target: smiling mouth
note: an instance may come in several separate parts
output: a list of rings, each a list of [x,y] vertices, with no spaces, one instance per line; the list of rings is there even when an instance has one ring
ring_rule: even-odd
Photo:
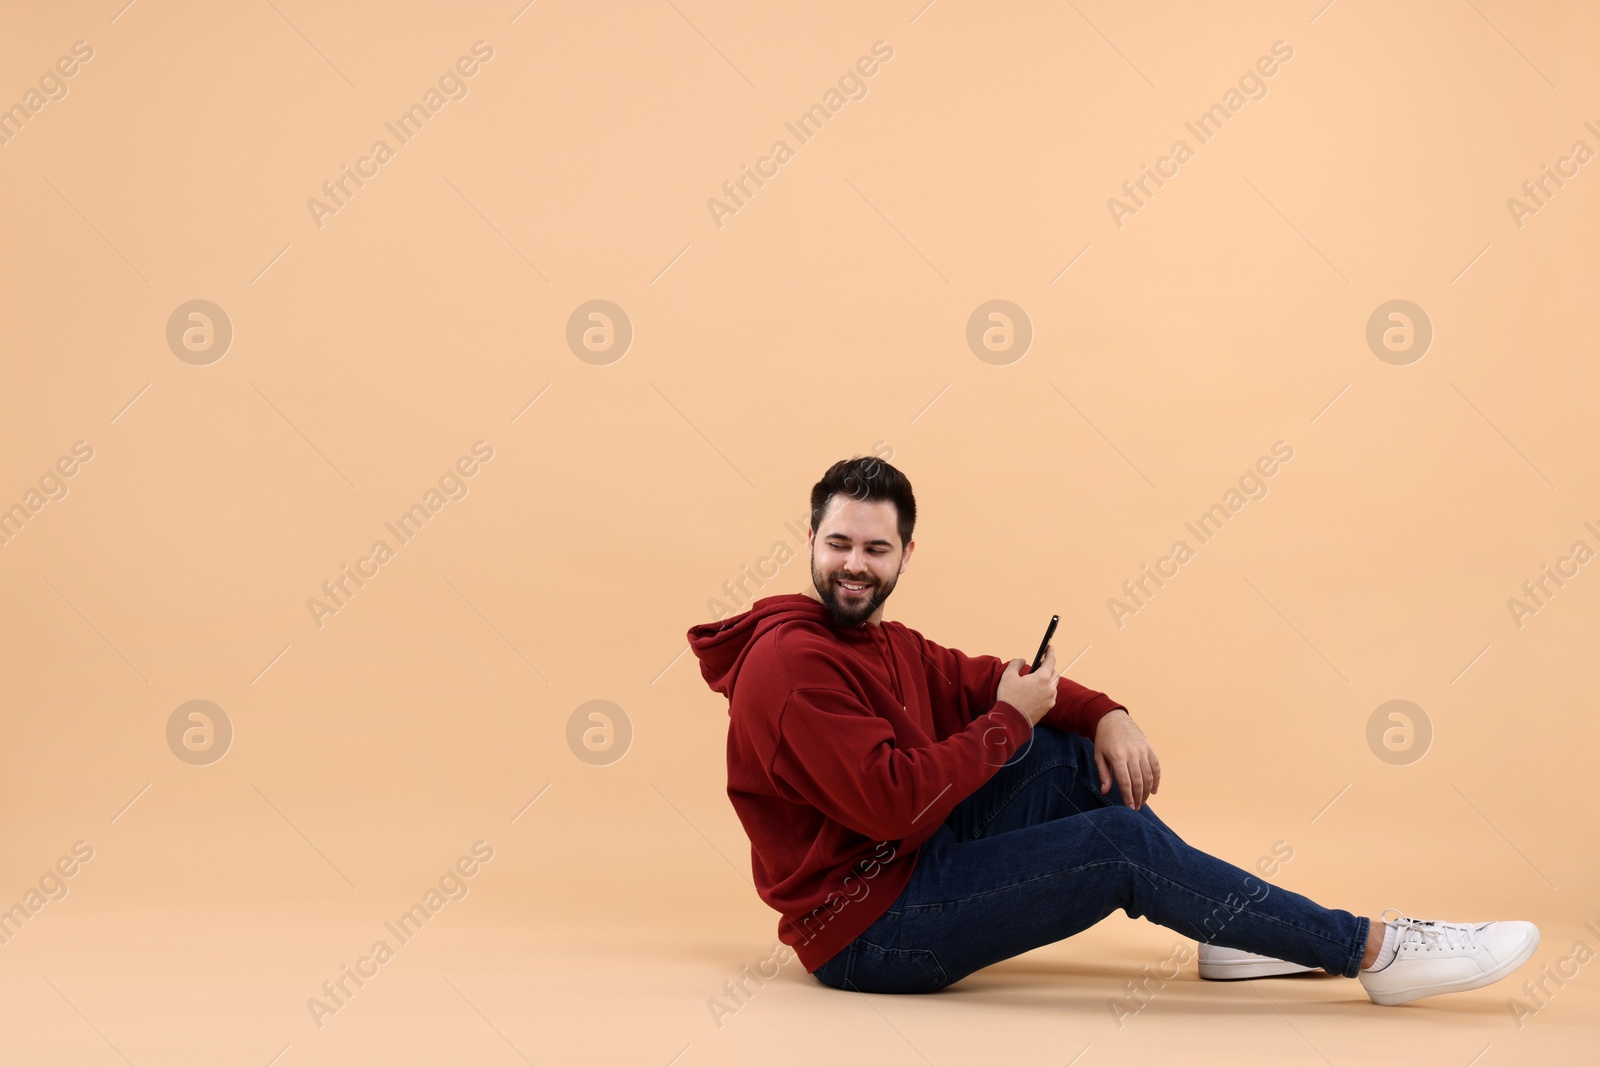
[[[848,593],[855,595],[860,595],[865,593],[870,586],[866,583],[850,583],[840,580],[837,584]]]

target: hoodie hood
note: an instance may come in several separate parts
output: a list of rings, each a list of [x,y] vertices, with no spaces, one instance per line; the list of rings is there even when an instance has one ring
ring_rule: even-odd
[[[827,626],[843,639],[871,637],[857,629],[841,629],[833,626],[826,610],[821,603],[802,593],[771,596],[756,600],[747,611],[722,620],[695,625],[688,630],[689,646],[698,658],[703,678],[713,691],[728,698],[731,702],[736,681],[749,650],[759,638],[781,625],[794,622],[812,622]]]

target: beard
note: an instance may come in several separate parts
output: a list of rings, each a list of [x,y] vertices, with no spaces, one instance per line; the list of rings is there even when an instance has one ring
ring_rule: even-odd
[[[898,574],[890,579],[887,585],[881,585],[870,575],[859,576],[867,585],[866,591],[859,595],[849,595],[838,584],[842,572],[836,572],[832,577],[822,574],[816,567],[814,550],[811,557],[812,579],[830,619],[835,626],[848,628],[860,626],[879,609],[892,592],[897,582]]]

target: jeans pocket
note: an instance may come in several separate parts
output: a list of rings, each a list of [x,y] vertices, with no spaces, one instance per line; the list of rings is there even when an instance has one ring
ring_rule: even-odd
[[[946,974],[933,950],[890,948],[857,938],[852,944],[852,954],[848,962],[845,988],[874,993],[930,993],[946,985]]]
[[[847,945],[812,972],[813,977],[823,984],[836,989],[846,988],[845,983],[849,970],[849,960],[854,946]]]

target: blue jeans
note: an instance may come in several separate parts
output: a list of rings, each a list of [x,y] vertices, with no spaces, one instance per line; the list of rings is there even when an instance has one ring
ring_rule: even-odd
[[[1117,783],[1102,797],[1092,741],[1048,725],[1038,725],[1028,746],[954,809],[939,831],[921,847],[909,883],[881,918],[813,973],[822,983],[837,988],[886,993],[924,993],[941,989],[984,967],[1081,932],[1119,909],[1132,918],[1142,917],[1197,941],[1255,952],[1352,978],[1358,973],[1371,920],[1346,911],[1327,908],[1188,845],[1146,805],[1139,812],[1124,806]]]

